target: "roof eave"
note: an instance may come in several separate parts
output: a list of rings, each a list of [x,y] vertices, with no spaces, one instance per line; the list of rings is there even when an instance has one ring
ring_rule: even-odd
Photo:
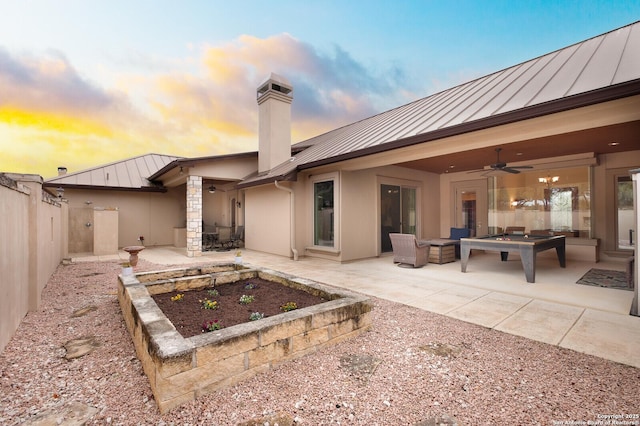
[[[633,96],[640,94],[640,79],[626,82],[544,103],[489,117],[393,141],[367,148],[298,165],[296,170],[303,170],[367,156],[413,145],[432,141],[485,129],[570,110]]]
[[[236,189],[243,189],[272,183],[276,181],[297,181],[297,169],[294,169],[289,172],[285,174],[277,175],[266,176],[262,179],[258,179],[247,182],[241,182],[236,185]]]
[[[148,177],[148,180],[155,181],[168,172],[173,169],[180,166],[187,167],[192,167],[199,163],[214,160],[219,160],[233,158],[240,158],[257,156],[257,151],[250,151],[252,152],[247,152],[223,155],[212,156],[192,158],[182,158],[172,161],[152,175]]]
[[[60,187],[66,189],[93,190],[102,190],[134,192],[144,192],[163,193],[167,192],[167,188],[163,186],[152,186],[135,188],[131,187],[100,186],[81,184],[74,184],[52,183],[44,183],[42,187],[49,188],[56,188]]]

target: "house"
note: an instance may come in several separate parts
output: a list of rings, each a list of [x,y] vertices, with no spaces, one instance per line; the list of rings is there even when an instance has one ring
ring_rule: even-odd
[[[499,232],[512,225],[524,226],[531,233],[559,233],[568,237],[567,257],[589,260],[629,257],[635,243],[632,180],[629,171],[640,167],[640,21],[536,58],[292,145],[289,131],[294,88],[284,77],[273,74],[256,89],[260,124],[258,152],[196,158],[182,158],[151,154],[76,173],[62,173],[44,183],[47,188],[63,190],[69,202],[69,252],[87,252],[133,245],[141,235],[147,245],[185,245],[188,257],[202,254],[202,233],[206,226],[235,228],[244,225],[246,248],[290,257],[313,256],[344,262],[383,255],[391,249],[387,234],[399,231],[425,238],[448,235],[450,227],[471,228],[477,235]]]

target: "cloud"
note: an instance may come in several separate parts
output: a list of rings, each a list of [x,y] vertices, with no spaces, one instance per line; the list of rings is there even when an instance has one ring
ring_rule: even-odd
[[[29,55],[13,56],[4,49],[0,48],[0,92],[4,94],[0,100],[0,106],[8,106],[18,109],[45,111],[72,112],[76,114],[84,114],[90,111],[100,111],[110,107],[112,99],[104,92],[82,79],[61,52],[50,50],[40,57]]]
[[[25,159],[30,147],[39,149],[30,151],[35,158],[40,152],[55,156],[57,163],[48,166],[52,172],[62,163],[78,165],[85,164],[85,168],[150,152],[191,157],[257,150],[258,125],[256,89],[273,72],[285,76],[294,86],[292,110],[292,141],[297,142],[407,102],[416,98],[404,70],[396,66],[366,65],[337,45],[325,52],[286,33],[265,38],[243,35],[230,42],[216,46],[202,45],[197,49],[189,48],[184,57],[173,58],[134,52],[123,52],[126,71],[111,70],[115,75],[113,87],[104,88],[83,76],[61,52],[52,50],[40,53],[14,54],[0,47],[0,134],[9,135],[23,144],[22,148],[0,160],[0,170],[7,169],[7,161],[19,161],[24,167],[44,167],[45,159]],[[44,177],[51,174],[38,170]]]

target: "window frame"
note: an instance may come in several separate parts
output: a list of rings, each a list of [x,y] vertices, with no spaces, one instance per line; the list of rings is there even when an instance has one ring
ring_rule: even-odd
[[[338,251],[340,246],[340,192],[339,185],[340,181],[338,172],[330,173],[311,176],[309,179],[310,183],[310,197],[311,227],[309,236],[311,244],[311,249],[323,251]],[[333,245],[317,245],[315,237],[316,230],[315,197],[316,184],[324,182],[333,182]]]

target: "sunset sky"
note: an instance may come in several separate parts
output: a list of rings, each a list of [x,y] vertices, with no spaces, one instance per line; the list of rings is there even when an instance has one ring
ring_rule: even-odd
[[[27,0],[0,0],[0,172],[33,173],[48,178],[56,175],[58,165],[73,172],[147,153],[195,157],[258,150],[256,88],[273,72],[286,77],[294,87],[292,110],[292,142],[296,142],[639,20],[640,2],[636,0],[544,1],[429,1],[375,0],[275,1]]]

